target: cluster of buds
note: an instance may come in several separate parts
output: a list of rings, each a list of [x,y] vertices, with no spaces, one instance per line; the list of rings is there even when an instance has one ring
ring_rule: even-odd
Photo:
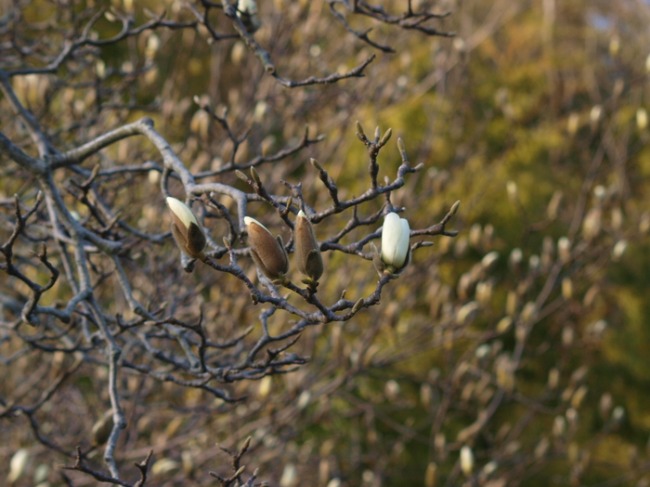
[[[260,271],[271,280],[283,282],[289,269],[289,259],[283,242],[280,236],[273,236],[267,227],[252,217],[247,216],[243,218],[246,226],[251,257]],[[389,212],[385,217],[382,230],[381,251],[376,260],[378,269],[391,275],[398,274],[407,266],[410,256],[410,227],[408,221],[393,212]],[[306,214],[301,209],[296,218],[294,229],[295,259],[299,271],[307,277],[302,281],[315,291],[324,269],[320,248],[311,223]],[[172,215],[172,233],[179,248],[190,257],[202,258],[206,242],[206,238],[196,218],[188,206],[179,200],[169,196],[166,200]]]
[[[272,280],[283,280],[289,268],[289,262],[284,245],[280,237],[274,237],[268,229],[258,221],[250,217],[244,217],[247,230],[251,256],[262,273]],[[302,209],[297,216],[294,228],[295,256],[298,269],[306,276],[304,282],[314,289],[323,272],[323,263],[319,245],[316,239],[312,225]]]

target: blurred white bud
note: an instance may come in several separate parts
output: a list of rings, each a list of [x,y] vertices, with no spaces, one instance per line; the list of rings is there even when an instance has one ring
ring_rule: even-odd
[[[624,217],[623,212],[620,207],[616,207],[612,209],[611,216],[611,225],[614,230],[619,230],[623,227]]]
[[[491,350],[491,348],[490,344],[485,343],[480,345],[480,346],[476,348],[475,353],[476,358],[480,360],[488,356]]]
[[[479,247],[481,242],[482,228],[480,224],[476,223],[471,226],[469,233],[469,240],[470,244],[474,247]]]
[[[454,239],[454,244],[453,248],[455,257],[461,257],[465,255],[468,249],[468,239],[464,236],[460,236]],[[449,241],[452,239],[447,239],[445,240]]]
[[[619,261],[625,252],[627,248],[628,245],[626,240],[620,240],[616,242],[612,251],[612,258],[614,262]]]
[[[101,79],[105,78],[106,74],[106,66],[105,62],[101,59],[98,59],[95,64],[95,70],[97,77]]]
[[[550,389],[555,389],[558,387],[560,378],[560,374],[559,370],[555,367],[550,370],[548,374],[548,378],[547,382]]]
[[[506,313],[509,315],[514,315],[516,311],[519,304],[519,298],[517,294],[514,290],[509,290],[506,299]]]
[[[461,299],[467,299],[470,293],[470,289],[473,283],[473,278],[470,272],[462,274],[459,280],[457,288],[457,293]]]
[[[555,417],[553,425],[552,432],[554,436],[559,437],[563,436],[566,430],[566,421],[563,417],[559,415]]]
[[[35,468],[34,475],[34,481],[36,485],[35,487],[49,487],[52,485],[47,482],[50,472],[50,467],[45,464],[40,464]]]
[[[467,48],[465,40],[460,37],[454,37],[452,44],[454,48],[455,49],[460,52],[462,52]]]
[[[9,473],[7,477],[9,484],[11,484],[15,482],[24,474],[30,459],[29,451],[25,448],[21,448],[16,451],[11,458],[9,466]]]
[[[433,390],[430,384],[424,383],[420,388],[420,400],[423,406],[428,409],[431,405],[433,397]]]
[[[240,65],[246,53],[246,47],[244,42],[239,41],[234,43],[230,55],[232,63],[236,66]]]
[[[540,459],[544,457],[548,451],[549,447],[550,447],[550,443],[547,437],[542,437],[541,439],[536,446],[534,450],[534,454],[535,458]]]
[[[482,304],[488,304],[492,297],[493,286],[491,282],[479,282],[476,287],[475,295],[478,302]]]
[[[516,182],[511,180],[509,181],[508,181],[506,185],[507,193],[509,199],[511,203],[515,203],[517,201],[518,191],[518,186]]]
[[[529,268],[531,271],[535,271],[539,270],[540,266],[540,257],[537,255],[531,255],[529,258]]]
[[[512,325],[513,321],[511,317],[509,316],[505,316],[497,323],[496,328],[497,333],[504,333],[509,330]]]
[[[437,465],[433,462],[429,462],[425,474],[425,481],[424,483],[425,487],[435,487],[437,479]]]
[[[599,208],[591,208],[587,213],[583,221],[582,228],[583,235],[586,240],[590,240],[597,236],[600,232],[602,228],[602,210]]]
[[[203,140],[207,140],[209,133],[210,119],[210,115],[206,111],[202,109],[198,109],[194,114],[190,122],[190,131],[199,136]]]
[[[650,73],[650,54],[647,55],[645,65],[646,71],[649,75]]]
[[[590,335],[594,338],[600,339],[606,330],[608,325],[606,321],[601,319],[596,321],[590,325],[587,329]]]
[[[636,112],[636,121],[637,127],[640,131],[644,131],[647,127],[648,123],[648,118],[647,111],[643,108],[639,108]]]
[[[594,196],[598,202],[603,202],[605,199],[607,195],[607,189],[602,185],[598,185],[594,187],[593,192]]]
[[[304,410],[309,404],[311,400],[311,394],[309,391],[305,390],[303,391],[302,391],[298,398],[297,402],[297,406],[298,410]]]
[[[601,291],[597,285],[592,285],[587,291],[584,296],[583,300],[583,304],[587,309],[593,306],[597,297]]]
[[[600,105],[594,105],[591,110],[590,113],[590,121],[593,129],[596,125],[597,125],[601,118],[602,114],[602,106]]]
[[[295,465],[291,464],[287,464],[284,468],[281,478],[279,483],[280,487],[293,487],[298,485],[298,473]]]
[[[578,411],[571,407],[566,410],[565,416],[569,426],[573,428],[575,428],[579,418]]]
[[[396,213],[390,212],[385,217],[382,231],[381,248],[381,259],[385,265],[389,267],[389,271],[397,271],[405,266],[409,252],[410,234],[410,228],[407,220],[399,217]]]
[[[611,412],[613,404],[613,399],[610,393],[605,392],[601,397],[599,403],[599,411],[603,419],[607,419]]]
[[[499,254],[497,251],[491,251],[482,258],[481,263],[482,266],[484,270],[489,270],[496,261],[498,260]]]
[[[473,301],[467,303],[460,308],[456,314],[456,322],[460,325],[466,325],[475,319],[478,314],[479,310],[479,306],[477,302]]]
[[[491,475],[496,471],[498,467],[498,463],[493,460],[487,463],[486,463],[482,469],[483,474],[485,477],[489,477]],[[491,484],[487,484],[485,485],[489,485]]]
[[[174,472],[179,470],[181,466],[179,462],[168,458],[162,458],[154,463],[151,468],[151,473],[155,476],[162,476],[166,474],[170,474]]]
[[[517,268],[522,261],[523,257],[522,249],[518,248],[514,248],[511,252],[510,254],[509,261],[511,268]]]
[[[492,247],[494,236],[495,230],[493,225],[491,224],[486,224],[483,229],[483,246],[487,248],[488,248]]]
[[[650,213],[646,212],[644,212],[641,216],[639,222],[638,229],[639,227],[639,232],[644,235],[650,232]]]
[[[616,423],[620,422],[624,419],[625,415],[625,411],[623,407],[621,406],[616,406],[613,411],[612,414],[612,421],[613,419]]]
[[[571,244],[570,240],[566,237],[561,237],[558,241],[557,248],[558,246],[558,255],[562,263],[566,264],[570,261],[571,255]]]
[[[571,399],[571,406],[577,409],[580,407],[587,394],[588,390],[587,385],[581,385],[574,393]]]
[[[398,382],[391,379],[385,383],[384,391],[384,395],[385,395],[389,402],[394,402],[398,399],[400,392],[400,387]]]
[[[573,295],[573,285],[572,281],[569,277],[565,277],[562,279],[561,286],[561,293],[564,299],[567,300],[571,299]]]
[[[461,470],[466,476],[470,476],[472,474],[474,467],[474,456],[472,451],[469,446],[466,445],[461,448],[460,453],[460,466]]]
[[[530,301],[525,304],[520,316],[520,320],[525,323],[529,323],[535,318],[537,311],[537,306],[534,301]]]
[[[147,40],[145,50],[145,56],[150,62],[155,57],[159,49],[160,45],[160,39],[155,33],[151,33]]]
[[[269,111],[269,106],[266,101],[260,100],[262,101],[257,102],[254,109],[254,120],[257,122],[262,122]]]
[[[495,376],[498,386],[508,391],[512,391],[515,386],[515,365],[513,361],[507,353],[501,353],[496,359],[494,363]]]
[[[258,389],[257,393],[260,399],[265,399],[270,394],[272,386],[272,376],[268,375],[264,377],[259,381]]]
[[[560,205],[563,197],[563,193],[557,189],[554,193],[547,207],[547,218],[550,220],[554,220],[557,218]]]

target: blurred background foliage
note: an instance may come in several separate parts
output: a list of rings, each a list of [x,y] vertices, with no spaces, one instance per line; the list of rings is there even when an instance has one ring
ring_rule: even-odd
[[[181,31],[158,29],[101,50],[85,64],[68,66],[55,75],[13,79],[16,90],[38,117],[57,127],[57,143],[71,147],[121,123],[148,115],[195,174],[297,143],[306,126],[327,138],[285,162],[259,170],[266,182],[302,181],[306,200],[317,208],[329,199],[308,161],[312,156],[326,168],[349,197],[367,189],[367,155],[353,128],[358,119],[370,134],[374,125],[403,137],[411,161],[426,166],[392,197],[415,229],[431,226],[457,198],[463,203],[453,225],[461,231],[457,239],[436,238],[433,247],[416,250],[411,265],[386,293],[380,305],[347,323],[313,327],[296,346],[312,358],[307,365],[291,373],[233,386],[249,399],[234,407],[210,402],[200,391],[174,389],[133,375],[124,387],[134,393],[124,458],[140,458],[151,447],[157,454],[152,485],[208,485],[204,471],[226,464],[215,443],[234,448],[252,434],[251,463],[271,485],[376,486],[433,485],[650,485],[650,340],[648,292],[650,288],[650,156],[647,111],[650,81],[650,6],[642,0],[445,1],[436,8],[452,12],[442,24],[455,38],[432,38],[375,26],[371,36],[396,48],[396,54],[380,54],[362,79],[289,91],[265,74],[258,61],[235,39],[210,44],[201,28]],[[281,73],[296,78],[350,69],[374,51],[345,34],[321,1],[259,0],[263,26],[255,37],[270,51]],[[228,289],[202,268],[187,277],[177,268],[176,287],[192,312],[200,303],[226,336],[254,324],[257,311],[239,289]],[[39,26],[58,14],[68,30],[84,24],[90,7],[110,7],[133,13],[138,23],[145,21],[144,8],[160,13],[160,1],[92,1],[71,3],[74,14],[55,13],[47,1],[31,2],[22,10],[26,25]],[[134,225],[153,229],[162,222],[155,175],[142,173],[137,192],[127,191],[117,179],[109,187]],[[319,293],[361,295],[377,278],[371,265],[347,268],[345,255],[326,255],[327,269]],[[106,400],[94,385],[101,370],[83,366],[88,371],[68,386],[60,407],[92,424],[104,409]],[[226,108],[233,131],[249,135],[236,150],[222,129],[191,101],[194,96],[207,96],[218,112]],[[155,156],[143,139],[130,139],[105,150],[124,164]],[[28,432],[9,428],[0,450],[8,455],[33,443]],[[394,174],[401,160],[393,143],[380,157],[380,177]],[[0,182],[2,197],[24,192],[30,183],[6,175]],[[191,21],[194,17],[181,1],[164,2],[173,19]],[[117,27],[109,15],[98,24],[99,37],[115,35]],[[53,470],[59,463],[41,449],[30,453]],[[336,233],[336,218],[315,227],[320,236]],[[19,378],[20,361],[2,387],[4,395]],[[460,464],[460,450],[468,445],[474,464]],[[377,202],[361,207],[366,215],[381,209]],[[358,30],[375,25],[364,19],[353,19]],[[231,173],[222,180],[244,188]],[[2,354],[10,355],[12,343],[1,344]],[[278,318],[271,325],[279,329],[286,325]],[[384,2],[394,10],[403,2]],[[40,33],[24,31],[25,40]],[[58,428],[51,410],[50,427]],[[61,41],[51,29],[53,45]]]

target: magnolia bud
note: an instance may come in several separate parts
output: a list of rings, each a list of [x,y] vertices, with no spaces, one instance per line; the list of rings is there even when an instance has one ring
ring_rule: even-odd
[[[381,250],[381,259],[386,266],[394,272],[399,270],[405,266],[409,252],[410,228],[407,220],[399,217],[396,213],[390,212],[385,217],[382,233]]]
[[[29,450],[22,448],[17,450],[11,458],[9,465],[9,473],[7,477],[9,484],[13,484],[17,480],[26,472],[30,457]]]
[[[284,276],[288,270],[288,258],[281,240],[273,237],[271,233],[263,224],[252,218],[246,216],[244,219],[247,229],[251,256],[262,273],[271,279],[278,279]]]
[[[261,21],[258,15],[258,7],[255,0],[239,0],[238,4],[237,15],[244,25],[249,33],[255,33],[261,26]]]
[[[298,214],[295,224],[294,231],[295,249],[298,269],[312,280],[317,281],[321,276],[323,272],[323,263],[319,245],[315,237],[312,225],[302,210]]]
[[[104,444],[108,439],[112,431],[113,425],[113,415],[112,410],[109,410],[93,425],[92,430],[92,439],[93,445],[99,446]]]
[[[460,466],[461,470],[466,476],[470,476],[474,468],[474,456],[472,451],[469,446],[466,445],[461,448],[460,453]]]
[[[175,240],[180,249],[193,258],[197,258],[201,256],[206,244],[206,238],[190,208],[178,199],[171,197],[167,197],[166,202],[172,214],[173,219],[171,229]]]

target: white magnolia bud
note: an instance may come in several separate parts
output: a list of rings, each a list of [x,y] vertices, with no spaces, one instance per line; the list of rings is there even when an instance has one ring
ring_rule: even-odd
[[[409,251],[410,233],[410,227],[407,220],[399,217],[396,213],[391,212],[386,215],[382,231],[381,250],[381,260],[389,267],[396,271],[402,268],[406,263]]]
[[[11,484],[20,478],[26,470],[30,455],[28,449],[22,448],[17,450],[11,458],[9,467],[9,474],[7,478],[8,482]]]
[[[472,451],[469,446],[466,445],[461,448],[460,453],[460,467],[462,471],[466,476],[470,476],[474,468],[474,456]]]
[[[183,226],[188,227],[193,223],[198,225],[196,218],[191,211],[188,206],[179,200],[175,198],[171,197],[167,197],[166,200],[167,204],[174,215],[182,222]]]
[[[206,244],[206,238],[190,208],[178,199],[171,197],[167,197],[166,202],[172,214],[173,219],[172,226],[172,233],[179,247],[186,253],[192,257],[196,258],[200,256]]]

